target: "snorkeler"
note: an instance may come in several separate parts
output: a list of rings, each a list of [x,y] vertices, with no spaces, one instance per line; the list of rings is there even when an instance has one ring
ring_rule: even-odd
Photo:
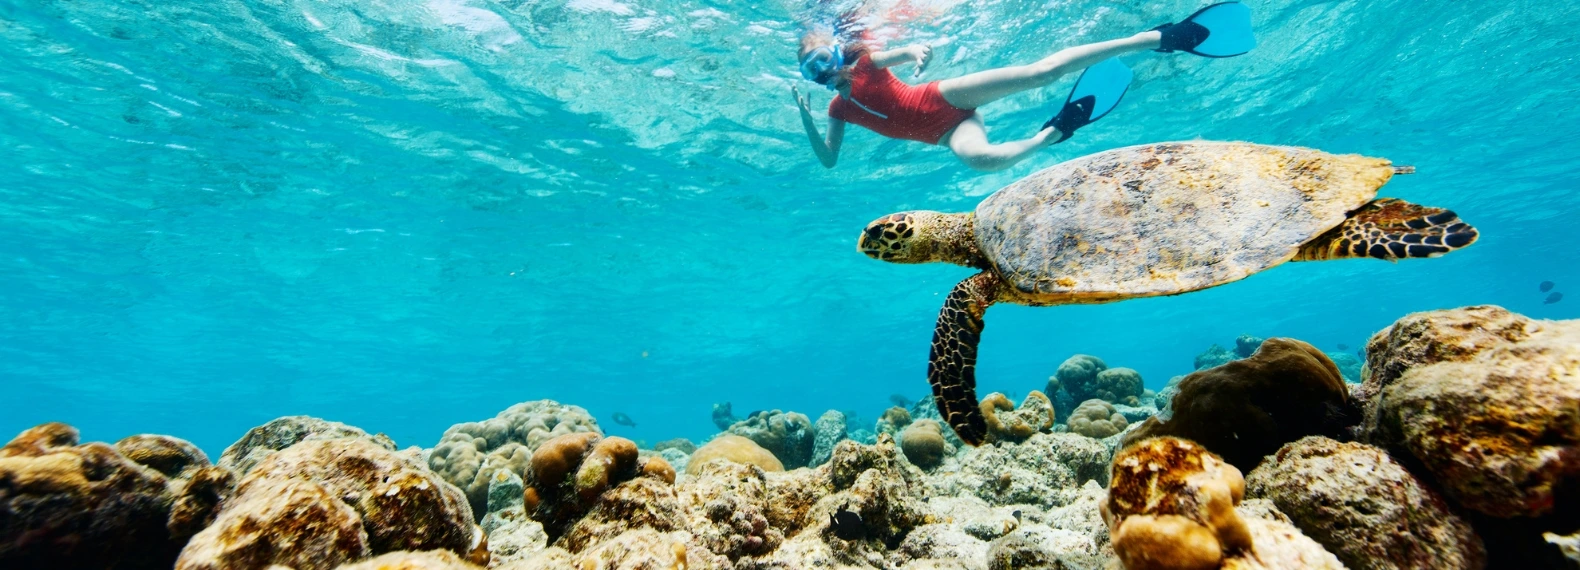
[[[1207,57],[1230,57],[1248,52],[1256,44],[1250,26],[1250,10],[1239,2],[1225,2],[1205,7],[1178,24],[1166,24],[1131,37],[1066,48],[1031,64],[989,70],[920,85],[908,85],[888,70],[892,67],[913,62],[918,77],[933,57],[930,46],[916,45],[874,52],[862,41],[839,42],[831,31],[812,31],[802,37],[799,56],[801,76],[838,92],[828,106],[829,125],[826,140],[818,131],[811,114],[809,98],[792,87],[808,139],[820,162],[829,169],[836,165],[846,122],[857,124],[884,136],[946,146],[966,165],[977,170],[998,170],[1010,167],[1043,148],[1070,138],[1076,130],[1101,118],[1116,106],[1130,83],[1131,71],[1114,57],[1147,49],[1163,52],[1183,51]],[[1021,91],[1043,87],[1069,72],[1085,69],[1060,111],[1030,138],[994,144],[989,142],[978,107]]]

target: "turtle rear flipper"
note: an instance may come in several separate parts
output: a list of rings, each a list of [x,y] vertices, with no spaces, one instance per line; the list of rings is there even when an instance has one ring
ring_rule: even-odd
[[[938,317],[931,346],[928,376],[940,414],[964,443],[975,446],[986,442],[987,427],[975,394],[975,367],[980,336],[985,324],[983,318],[985,311],[995,300],[1000,282],[991,272],[984,271],[958,283],[948,296]]]
[[[1399,259],[1435,257],[1475,242],[1479,235],[1476,229],[1460,220],[1454,212],[1441,208],[1422,206],[1396,199],[1386,198],[1373,201],[1352,212],[1343,223],[1302,245],[1294,261],[1308,261],[1366,257],[1395,261]]]

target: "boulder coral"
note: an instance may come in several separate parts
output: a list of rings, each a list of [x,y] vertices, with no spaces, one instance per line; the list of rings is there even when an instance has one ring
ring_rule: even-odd
[[[1094,397],[1093,390],[1098,374],[1108,368],[1107,364],[1098,357],[1084,354],[1076,354],[1067,359],[1057,367],[1053,376],[1049,378],[1046,394],[1057,394],[1061,389],[1077,402]]]
[[[722,434],[701,447],[691,456],[686,469],[686,473],[694,475],[700,472],[703,466],[710,461],[723,460],[755,466],[766,471],[784,471],[784,467],[777,457],[750,439],[732,434]]]
[[[1114,459],[1107,501],[1102,504],[1102,514],[1111,532],[1115,552],[1128,570],[1167,569],[1217,569],[1227,557],[1233,557],[1252,548],[1251,532],[1233,507],[1243,498],[1244,481],[1237,469],[1200,445],[1174,437],[1161,437],[1144,441],[1121,451]]]
[[[1580,476],[1580,419],[1580,320],[1558,321],[1533,320],[1492,305],[1407,315],[1371,338],[1367,350],[1370,374],[1363,387],[1375,394],[1361,431],[1364,439],[1414,457],[1441,486],[1448,497],[1464,507],[1495,517],[1534,517],[1551,513]]]
[[[895,435],[899,433],[913,421],[913,417],[909,410],[900,406],[892,406],[884,411],[875,424],[875,433],[883,435]]]
[[[1002,441],[1017,442],[1024,441],[1033,435],[1050,431],[1055,423],[1055,413],[1052,402],[1041,391],[1032,390],[1023,400],[1021,405],[1018,409],[1004,394],[995,392],[984,398],[980,403],[980,408],[987,425],[988,441]]]
[[[0,450],[0,568],[112,569],[116,570],[170,568],[181,545],[166,530],[173,497],[164,474],[126,458],[112,446],[98,442],[79,445],[78,431],[62,423],[48,423],[26,430]]]
[[[1347,389],[1335,365],[1321,352],[1307,343],[1287,338],[1269,338],[1251,357],[1190,374],[1181,380],[1172,402],[1172,417],[1165,422],[1150,418],[1125,436],[1125,445],[1150,437],[1171,436],[1194,440],[1239,468],[1248,470],[1286,443],[1311,435],[1339,435],[1358,413],[1352,411]]]
[[[947,451],[947,444],[943,435],[943,430],[939,423],[933,420],[919,420],[908,426],[900,435],[900,444],[905,457],[912,463],[924,469],[932,469],[942,462]]]
[[[640,462],[637,446],[630,440],[618,437],[599,438],[596,434],[584,432],[563,435],[543,443],[532,456],[524,497],[524,507],[532,519],[542,524],[550,541],[560,546],[568,546],[562,537],[568,537],[573,525],[596,525],[599,520],[610,520],[620,524],[638,524],[645,520],[635,514],[642,509],[638,505],[655,502],[642,497],[668,496],[673,503],[673,492],[670,488],[674,470],[658,455]],[[572,538],[571,551],[578,552],[598,539],[618,533],[607,528],[576,531],[591,535]],[[626,496],[634,492],[641,496],[637,498]],[[595,520],[583,523],[587,516]]]
[[[1246,476],[1247,496],[1268,499],[1300,529],[1336,555],[1347,567],[1355,570],[1452,569],[1482,569],[1486,561],[1482,543],[1469,524],[1436,493],[1380,449],[1360,443],[1341,443],[1325,437],[1307,437],[1285,446]]]
[[[1139,372],[1129,368],[1121,367],[1104,369],[1097,374],[1091,386],[1091,397],[1104,400],[1111,403],[1135,406],[1140,405],[1140,398],[1144,392],[1143,380]]]
[[[1071,432],[1095,439],[1101,439],[1113,436],[1125,430],[1129,423],[1125,416],[1117,411],[1113,405],[1103,399],[1090,399],[1077,406],[1068,420],[1067,424]]]
[[[831,455],[834,445],[847,438],[847,414],[836,410],[828,410],[818,418],[814,425],[814,441],[812,458],[809,465],[814,467],[825,463]]]
[[[558,436],[575,433],[591,433],[601,436],[602,432],[596,421],[583,407],[561,404],[552,400],[536,400],[513,405],[487,420],[457,424],[447,429],[428,457],[429,466],[446,480],[464,491],[475,512],[486,511],[487,488],[495,469],[508,469],[520,476],[524,476],[530,456],[543,443]]]
[[[442,480],[419,459],[393,451],[364,437],[337,439],[308,439],[269,455],[240,480],[233,498],[225,502],[215,522],[194,536],[182,551],[176,569],[263,568],[276,563],[302,570],[324,568],[378,554],[404,550],[449,550],[463,556],[474,555],[483,534],[473,523],[473,514],[460,490]]]
[[[771,410],[755,412],[746,418],[732,425],[727,431],[735,435],[749,438],[778,458],[785,468],[791,469],[808,466],[811,461],[815,444],[815,433],[810,419],[802,413]]]
[[[287,416],[275,419],[251,429],[240,439],[224,450],[216,464],[234,472],[239,476],[246,475],[254,466],[273,453],[287,448],[299,442],[313,440],[358,438],[367,440],[394,452],[396,448],[394,442],[383,434],[370,435],[359,428],[345,424],[308,416]]]

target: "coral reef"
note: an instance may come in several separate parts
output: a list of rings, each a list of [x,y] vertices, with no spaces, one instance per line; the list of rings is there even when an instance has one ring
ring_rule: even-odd
[[[580,553],[602,543],[608,542],[629,531],[640,529],[649,529],[661,532],[670,532],[684,528],[685,518],[673,485],[651,477],[636,477],[622,482],[605,492],[586,500],[587,509],[585,514],[575,520],[553,544],[574,553]],[[547,527],[551,537],[555,536],[554,529]]]
[[[703,465],[713,460],[723,460],[755,466],[766,471],[783,471],[784,467],[777,457],[748,438],[730,434],[722,434],[700,448],[692,455],[686,468],[686,473],[694,475],[700,472]]]
[[[802,413],[771,410],[752,413],[749,417],[730,426],[727,431],[732,434],[749,438],[778,458],[785,468],[792,469],[809,465],[811,461],[815,444],[815,433],[810,419]]]
[[[905,457],[912,463],[924,469],[932,469],[940,464],[948,450],[948,445],[944,439],[942,426],[935,420],[920,420],[910,424],[900,434],[900,444]]]
[[[1308,437],[1287,445],[1246,476],[1246,496],[1268,499],[1300,529],[1338,557],[1349,568],[1357,570],[1432,569],[1468,569],[1484,567],[1485,557],[1481,541],[1466,521],[1451,510],[1442,498],[1378,448],[1356,443],[1342,443],[1323,437]]]
[[[1332,360],[1339,371],[1342,377],[1347,384],[1356,384],[1362,382],[1362,375],[1365,363],[1357,355],[1346,352],[1327,352],[1326,355]]]
[[[285,416],[251,429],[240,439],[224,450],[216,464],[239,475],[246,475],[256,465],[274,452],[285,449],[302,441],[332,439],[363,438],[391,451],[396,449],[394,442],[382,434],[370,435],[356,427],[308,416]]]
[[[64,424],[48,423],[26,430],[0,450],[0,568],[117,569],[169,568],[181,544],[168,535],[167,524],[173,499],[164,475],[129,459],[112,447],[102,443],[79,444],[77,430]],[[139,454],[144,459],[176,469],[170,453]],[[155,447],[167,450],[189,448],[190,444],[165,445],[163,441]]]
[[[710,462],[676,489],[687,519],[686,524],[701,545],[710,551],[734,560],[768,553],[777,548],[784,538],[783,528],[799,522],[797,517],[786,517],[777,525],[771,525],[767,516],[771,511],[767,477],[764,471],[745,464],[729,462]]]
[[[1106,482],[1110,454],[1102,443],[1080,435],[1068,433],[1039,434],[1018,444],[983,446],[965,449],[957,457],[959,470],[936,472],[928,482],[934,493],[947,496],[975,495],[994,505],[1024,504],[1045,507],[1064,506],[1077,496],[1082,483],[1091,480]]]
[[[687,438],[674,438],[667,440],[661,441],[654,445],[653,450],[661,452],[667,449],[676,449],[688,455],[696,451],[697,446]]]
[[[461,557],[447,550],[414,552],[410,551],[401,551],[389,553],[354,563],[341,566],[336,570],[478,570],[480,567],[470,563]]]
[[[827,462],[832,453],[833,448],[838,442],[847,438],[847,416],[842,412],[834,410],[828,410],[818,418],[814,425],[814,438],[813,453],[809,466],[817,466]]]
[[[114,447],[124,457],[160,473],[166,477],[185,479],[190,477],[192,472],[211,465],[207,455],[190,443],[175,437],[160,435],[142,434],[127,437],[117,442]]]
[[[1096,375],[1091,388],[1091,398],[1101,399],[1111,403],[1135,406],[1140,404],[1140,398],[1144,391],[1143,380],[1139,372],[1129,368],[1117,367],[1103,370]]]
[[[989,395],[981,401],[980,408],[988,427],[988,441],[1003,441],[1018,442],[1023,441],[1035,434],[1050,431],[1055,423],[1055,413],[1052,402],[1041,392],[1033,390],[1023,400],[1018,410],[1004,394],[995,392]]]
[[[519,476],[524,476],[530,456],[544,442],[559,436],[572,433],[591,433],[603,435],[596,420],[582,407],[561,404],[552,400],[538,400],[513,405],[488,420],[456,424],[446,431],[428,457],[428,465],[447,481],[463,490],[475,512],[485,512],[488,487],[495,469],[508,469]]]
[[[480,522],[480,526],[487,535],[492,564],[499,565],[526,559],[547,547],[548,538],[541,524],[529,518],[524,502],[525,484],[521,477],[507,470],[496,470],[489,487],[487,513]]]
[[[1335,366],[1325,355],[1307,343],[1291,339],[1273,338],[1266,340],[1252,357],[1190,374],[1179,383],[1179,392],[1172,400],[1172,417],[1165,423],[1153,417],[1129,432],[1125,439],[1126,445],[1149,437],[1172,436],[1194,440],[1238,467],[1248,470],[1284,444],[1308,435],[1339,435],[1356,414],[1350,410],[1348,392]]]
[[[913,416],[907,409],[899,406],[894,406],[885,410],[875,424],[875,433],[881,435],[896,435],[913,421]]]
[[[1072,413],[1072,416],[1068,419],[1067,424],[1071,432],[1097,439],[1103,439],[1117,434],[1125,430],[1129,423],[1125,416],[1117,412],[1113,405],[1102,399],[1091,399],[1081,403]]]
[[[675,448],[668,448],[658,454],[670,464],[672,468],[678,472],[686,472],[692,455]]]
[[[1248,358],[1258,351],[1265,340],[1265,338],[1242,334],[1235,341],[1235,355],[1239,358]]]
[[[354,432],[339,439],[308,438],[264,458],[239,482],[233,498],[225,502],[214,523],[195,535],[182,551],[175,567],[180,570],[219,568],[263,568],[275,563],[298,569],[329,568],[370,555],[403,550],[448,550],[464,556],[474,555],[482,537],[464,495],[428,469],[420,459],[398,452]]]
[[[1202,370],[1212,368],[1226,364],[1240,358],[1235,353],[1216,344],[1213,344],[1203,352],[1194,357],[1193,364],[1195,370]]]
[[[1372,337],[1367,348],[1370,373],[1364,387],[1375,394],[1361,431],[1369,441],[1404,452],[1419,461],[1457,504],[1496,517],[1534,517],[1553,511],[1561,488],[1573,484],[1580,469],[1580,440],[1575,410],[1580,408],[1580,321],[1538,321],[1490,305],[1408,315]]]

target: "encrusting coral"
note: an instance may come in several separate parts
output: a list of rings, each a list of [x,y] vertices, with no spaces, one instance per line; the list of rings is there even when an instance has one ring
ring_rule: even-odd
[[[1435,492],[1380,449],[1359,443],[1342,443],[1323,437],[1308,437],[1285,446],[1246,476],[1247,496],[1269,499],[1299,527],[1337,556],[1349,568],[1357,570],[1470,569],[1483,568],[1486,562],[1482,541],[1465,521]]]
[[[1367,347],[1369,375],[1361,389],[1375,394],[1361,431],[1364,439],[1417,459],[1454,502],[1493,517],[1535,517],[1561,510],[1580,509],[1580,502],[1562,491],[1580,482],[1580,356],[1580,320],[1556,321],[1533,320],[1492,305],[1407,315],[1372,337]]]
[[[1150,437],[1175,436],[1195,441],[1238,467],[1248,470],[1284,444],[1309,435],[1337,435],[1357,418],[1348,399],[1348,390],[1334,364],[1321,352],[1305,342],[1283,338],[1270,338],[1249,358],[1192,373],[1181,380],[1172,402],[1172,417],[1166,423],[1152,417],[1125,435],[1125,445]]]
[[[810,465],[815,444],[815,433],[810,419],[803,414],[776,410],[753,412],[749,417],[730,426],[727,432],[749,438],[778,458],[785,468],[793,469]]]
[[[579,406],[563,405],[552,400],[538,400],[516,404],[502,411],[495,417],[479,422],[468,422],[454,425],[446,431],[428,457],[429,466],[446,480],[464,491],[474,511],[483,513],[486,509],[487,488],[495,469],[508,469],[520,476],[524,476],[530,456],[542,443],[558,436],[575,433],[591,433],[601,436],[602,432],[594,418]]]
[[[224,450],[216,464],[234,472],[239,476],[246,475],[254,466],[273,453],[304,441],[314,440],[360,438],[392,451],[396,449],[394,442],[382,434],[369,435],[358,427],[308,416],[285,416],[251,429],[240,439]]]
[[[550,541],[578,552],[599,537],[610,536],[629,526],[640,526],[647,520],[638,514],[652,512],[642,505],[658,504],[654,497],[668,496],[673,503],[673,469],[660,457],[654,456],[641,463],[635,442],[619,437],[600,438],[595,434],[583,432],[563,435],[544,442],[532,456],[526,480],[529,486],[524,490],[524,506],[530,518],[542,524]]]
[[[26,430],[0,450],[0,568],[113,569],[118,570],[170,568],[181,545],[166,530],[173,498],[164,474],[126,458],[112,446],[97,442],[79,445],[77,430],[62,423],[48,423]],[[172,461],[151,461],[179,472],[186,460],[199,458],[182,451],[171,454],[162,452],[139,455],[147,460],[157,456]],[[197,450],[184,442],[172,445],[157,445],[164,450]]]
[[[1055,413],[1052,402],[1041,392],[1033,390],[1023,400],[1018,410],[1011,401],[1002,393],[991,393],[980,402],[980,408],[986,422],[989,441],[1004,441],[1017,442],[1024,441],[1033,435],[1051,430],[1055,421]]]
[[[1068,420],[1067,424],[1071,432],[1097,439],[1107,438],[1122,432],[1128,426],[1128,422],[1124,416],[1116,411],[1113,405],[1102,399],[1090,399],[1077,406]]]
[[[1127,570],[1172,569],[1217,569],[1225,559],[1252,548],[1250,531],[1233,508],[1243,498],[1244,482],[1238,470],[1201,446],[1179,438],[1161,437],[1144,441],[1121,451],[1114,459],[1108,499],[1102,506],[1102,514],[1112,534],[1114,550]]]
[[[714,460],[723,460],[756,466],[766,471],[783,471],[784,467],[777,457],[748,438],[731,434],[722,434],[704,445],[692,454],[686,469],[687,474],[697,474],[707,462]]]
[[[900,444],[906,458],[914,464],[924,469],[934,468],[942,462],[948,446],[944,438],[942,428],[938,422],[933,420],[919,420],[909,425],[900,434]]]

